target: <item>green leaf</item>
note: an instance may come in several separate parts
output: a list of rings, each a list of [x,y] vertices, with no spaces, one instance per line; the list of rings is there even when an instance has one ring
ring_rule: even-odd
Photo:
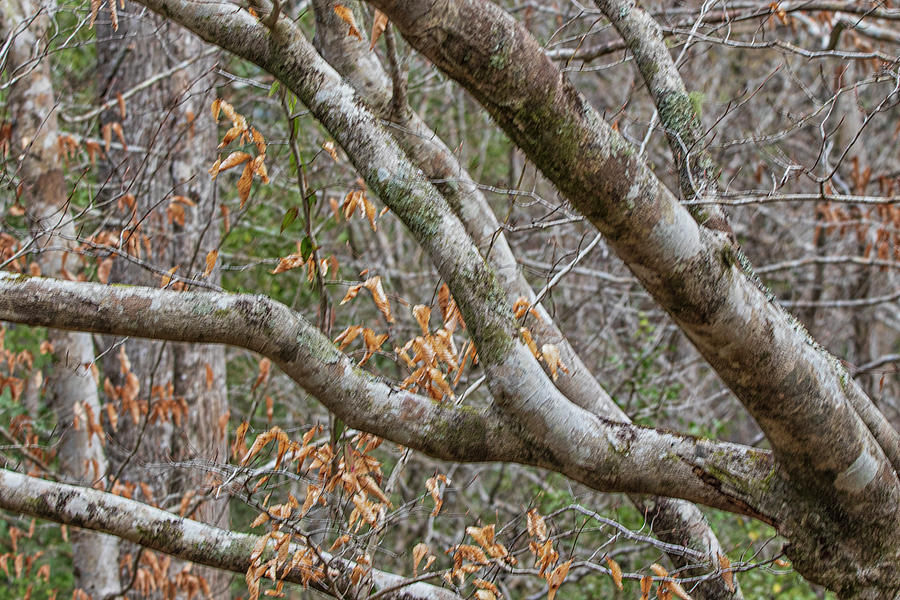
[[[272,84],[268,93],[268,97],[272,97],[274,94],[278,89],[280,84],[279,80],[275,80]]]
[[[302,239],[300,249],[303,260],[306,261],[312,253],[314,249],[313,244],[311,240],[307,235]]]
[[[299,211],[299,207],[295,206],[289,209],[284,215],[282,221],[281,228],[280,232],[284,232],[296,219],[298,215]]]

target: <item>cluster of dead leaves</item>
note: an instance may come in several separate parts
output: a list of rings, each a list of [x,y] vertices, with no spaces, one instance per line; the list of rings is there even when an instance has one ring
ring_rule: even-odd
[[[311,474],[317,470],[317,482],[308,485],[306,499],[302,505],[290,496],[289,502],[279,506],[275,513],[271,508],[257,518],[254,526],[265,523],[272,515],[282,519],[304,516],[317,501],[324,505],[326,500],[323,494],[331,494],[339,485],[355,506],[348,519],[350,528],[356,524],[356,530],[363,522],[376,527],[381,510],[392,505],[380,487],[382,478],[380,461],[369,454],[381,444],[380,438],[366,434],[360,434],[342,450],[339,460],[335,460],[334,450],[329,443],[311,444],[312,438],[322,429],[318,425],[306,432],[300,443],[292,441],[286,433],[276,426],[258,435],[250,449],[242,452],[244,441],[249,425],[245,421],[237,430],[233,448],[233,454],[243,453],[241,464],[246,465],[270,443],[276,442],[276,457],[274,469],[280,468],[285,459],[296,463],[296,472]],[[300,509],[299,514],[291,513],[296,508]]]
[[[111,23],[115,32],[118,30],[118,21],[116,5],[116,0],[108,0],[108,3],[110,14]],[[89,28],[93,28],[97,15],[102,4],[103,0],[91,0],[91,13],[89,25]],[[124,9],[124,0],[118,0],[120,8]]]
[[[153,248],[151,240],[143,231],[142,219],[137,214],[135,197],[131,193],[120,196],[117,202],[118,210],[125,212],[130,212],[127,225],[120,230],[104,229],[88,237],[79,247],[77,251],[80,255],[84,255],[91,251],[110,249],[116,249],[136,258],[140,259],[146,256],[151,256]],[[100,259],[97,264],[97,278],[101,283],[108,284],[115,256],[111,255]],[[170,208],[166,210],[171,222],[184,215],[183,205],[179,208],[172,208],[170,203]],[[172,200],[174,204],[182,205],[181,201]],[[67,272],[61,271],[61,275],[65,278]]]
[[[19,273],[24,269],[21,261],[21,257],[17,256],[21,248],[17,239],[8,233],[0,233],[0,260],[7,264],[7,270]],[[24,215],[24,208],[22,212]]]
[[[316,426],[305,433],[301,443],[293,442],[279,427],[274,427],[258,436],[250,449],[243,453],[241,464],[246,464],[272,441],[277,444],[275,470],[286,461],[295,461],[297,472],[315,480],[306,485],[306,497],[302,503],[292,494],[281,504],[268,505],[270,494],[262,503],[263,509],[252,524],[254,528],[270,521],[271,529],[257,544],[251,557],[251,566],[247,573],[247,581],[252,598],[258,598],[261,578],[268,578],[276,582],[275,589],[267,591],[266,595],[280,597],[284,577],[291,569],[300,568],[303,574],[303,584],[320,580],[325,574],[318,560],[321,551],[316,547],[305,546],[290,553],[290,536],[280,530],[285,521],[303,518],[316,504],[327,506],[329,499],[336,496],[339,488],[341,497],[349,499],[352,509],[347,518],[347,530],[358,531],[365,523],[374,529],[381,523],[386,510],[392,505],[382,488],[381,462],[370,454],[381,444],[381,438],[367,434],[359,433],[336,454],[329,442],[311,443],[322,427]],[[358,581],[366,575],[371,567],[371,560],[365,553],[356,558],[356,564],[350,576],[352,581]],[[234,446],[235,453],[241,447],[249,425],[244,422],[238,429]],[[337,538],[329,550],[335,551],[351,540],[351,534],[347,533]],[[263,561],[263,551],[270,542],[274,542],[275,556]],[[269,477],[262,477],[252,491],[257,490]],[[284,569],[279,577],[279,565]]]
[[[402,347],[394,349],[396,353],[413,372],[401,384],[402,389],[418,389],[428,393],[431,398],[438,400],[455,397],[453,387],[457,385],[467,362],[471,357],[473,364],[478,361],[474,345],[467,341],[461,350],[457,350],[453,335],[456,324],[460,322],[455,304],[448,301],[445,305],[443,326],[432,333],[430,329],[431,308],[423,305],[414,305],[412,312],[421,329],[422,334],[410,340]],[[456,375],[452,377],[454,370]]]
[[[560,371],[568,374],[569,370],[563,362],[561,358],[559,349],[553,344],[543,344],[539,350],[531,332],[528,328],[523,326],[519,331],[520,336],[523,341],[537,360],[545,362],[555,382],[558,378]],[[539,314],[531,305],[525,297],[519,297],[514,304],[513,309],[514,316],[518,319],[522,319],[526,314],[530,314],[539,321],[542,320]]]
[[[120,122],[108,122],[100,129],[104,142],[105,152],[97,140],[83,139],[80,144],[75,137],[69,134],[62,134],[57,137],[57,158],[66,163],[75,158],[80,150],[86,151],[92,167],[96,166],[97,157],[109,153],[112,142],[112,135],[115,134],[123,148],[127,152],[127,145],[125,141],[123,129]]]
[[[377,230],[377,220],[387,213],[388,209],[386,206],[376,215],[376,207],[368,197],[366,193],[366,188],[364,183],[361,179],[357,179],[357,188],[348,192],[345,196],[343,202],[339,202],[337,198],[333,197],[329,198],[331,209],[336,219],[340,220],[341,216],[348,222],[358,209],[360,218],[367,219],[373,232]],[[332,157],[336,157],[335,153]]]
[[[818,203],[816,211],[818,223],[814,232],[814,239],[821,240],[824,236],[837,234],[837,237],[842,238],[849,233],[855,233],[857,245],[864,247],[863,259],[876,259],[880,261],[900,260],[900,204],[891,205],[885,204],[863,210],[856,206],[846,209],[828,202]],[[889,267],[885,264],[880,267],[885,272]]]
[[[478,363],[476,348],[469,340],[465,342],[460,350],[457,350],[453,335],[457,327],[465,325],[461,314],[445,283],[438,291],[438,302],[442,318],[442,327],[432,332],[430,328],[432,308],[422,305],[413,306],[412,313],[423,334],[408,341],[404,346],[395,348],[396,353],[413,372],[401,383],[401,388],[423,391],[436,401],[455,397],[453,389],[458,383],[470,358],[473,365]]]
[[[477,544],[461,544],[451,547],[446,553],[453,555],[453,566],[443,577],[450,584],[456,578],[461,586],[464,582],[466,577],[494,564],[499,561],[513,566],[517,564],[517,559],[511,555],[505,546],[497,541],[495,537],[495,524],[482,527],[467,527],[466,532]],[[497,600],[501,595],[498,589],[494,584],[482,579],[475,579],[473,584],[476,588],[475,597],[479,600]]]
[[[141,387],[139,378],[131,369],[131,364],[123,344],[120,348],[118,355],[121,377],[124,382],[120,385],[114,385],[108,377],[104,380],[103,387],[105,394],[112,401],[106,404],[106,409],[111,425],[115,431],[120,413],[129,413],[135,426],[140,422],[140,414],[146,414],[146,401],[143,407],[138,398]],[[119,402],[119,409],[115,406],[112,402]]]
[[[220,98],[213,101],[211,109],[214,120],[218,122],[221,112],[232,121],[232,127],[227,131],[218,147],[222,149],[235,141],[242,145],[252,142],[257,150],[256,158],[243,151],[234,151],[222,160],[220,156],[209,170],[210,175],[214,180],[220,172],[239,166],[244,165],[242,174],[238,181],[237,186],[240,199],[240,205],[242,209],[249,196],[254,176],[258,176],[263,184],[269,184],[269,179],[265,163],[267,145],[262,135],[255,127],[249,126],[245,117],[235,111],[232,105]]]
[[[34,358],[31,352],[26,349],[16,352],[5,347],[5,328],[0,324],[0,358],[6,366],[6,374],[0,373],[0,395],[5,389],[9,389],[13,402],[18,402],[25,388],[25,379],[30,375],[33,368]],[[48,342],[41,345],[41,354],[52,352],[52,346]],[[35,375],[42,379],[40,372]],[[40,380],[34,383],[40,384]]]
[[[535,508],[526,512],[527,529],[530,536],[529,545],[529,550],[534,556],[535,566],[539,568],[539,575],[548,582],[548,600],[552,600],[568,574],[572,563],[572,559],[558,564],[559,554],[553,547],[553,541],[549,534],[549,529],[544,519]]]
[[[339,4],[335,6],[334,10],[338,17],[348,25],[348,31],[347,35],[355,37],[360,41],[364,41],[364,36],[357,27],[352,10],[344,5]],[[372,29],[370,45],[369,49],[372,50],[380,37],[386,29],[388,22],[388,16],[376,8]]]
[[[81,271],[81,267],[88,264],[87,251],[98,244],[93,242],[100,234],[90,237],[83,243],[71,252],[62,252],[57,278],[68,281],[87,281],[87,275]],[[0,260],[6,263],[6,270],[17,273],[25,273],[25,266],[23,256],[19,255],[21,244],[12,236],[5,233],[0,233]],[[139,244],[142,237],[138,235],[126,240],[130,242],[127,247],[134,255],[140,257],[141,250]],[[34,277],[39,277],[43,274],[40,266],[35,262],[31,262],[27,264],[27,274]],[[18,205],[13,205],[8,211],[10,215],[21,216],[24,212],[24,208]],[[79,264],[73,267],[74,273],[69,270],[69,258],[74,255]],[[149,248],[149,240],[144,240],[148,248]]]
[[[174,395],[174,386],[171,381],[153,385],[150,391],[150,399],[139,397],[141,390],[140,380],[133,371],[124,346],[120,346],[118,357],[122,384],[114,384],[108,377],[104,379],[103,386],[104,393],[109,400],[104,406],[109,426],[116,432],[121,414],[129,415],[133,424],[138,425],[143,415],[147,417],[149,424],[171,422],[180,427],[188,415],[189,409],[186,398]],[[99,421],[95,421],[93,412],[88,404],[80,403],[81,410],[76,409],[73,424],[77,430],[83,422],[89,434],[96,434],[103,441],[104,433]]]
[[[317,265],[312,249],[307,249],[303,247],[303,242],[299,240],[296,244],[297,252],[291,254],[280,259],[275,269],[271,271],[271,274],[278,274],[301,267],[305,266],[307,270],[307,281],[312,282],[315,278],[318,271],[323,277],[331,271],[337,271],[339,267],[339,263],[336,257],[333,255],[320,259]]]
[[[42,579],[45,583],[49,583],[50,571],[50,565],[45,563],[35,570],[34,568],[38,560],[45,555],[45,551],[41,550],[34,553],[29,553],[19,548],[19,539],[33,539],[36,523],[33,518],[27,532],[15,526],[9,527],[8,534],[12,551],[0,554],[0,568],[8,579],[20,579],[24,577],[33,581]],[[30,597],[33,585],[28,585],[24,598]],[[51,597],[56,595],[56,591],[51,591]]]
[[[299,547],[291,544],[292,535],[274,529],[258,539],[251,553],[250,566],[245,576],[250,600],[258,600],[260,594],[262,578],[266,578],[275,582],[275,588],[266,591],[265,595],[278,598],[285,597],[283,590],[284,581],[288,574],[296,570],[301,573],[301,582],[305,589],[312,582],[320,582],[326,577],[325,568],[319,558],[319,550],[305,545]],[[270,557],[263,561],[267,549],[271,549]]]
[[[377,335],[373,329],[357,325],[350,325],[333,340],[342,351],[361,335],[365,348],[365,353],[358,365],[364,365],[374,353],[378,352],[389,336],[387,333]],[[362,289],[367,289],[370,293],[376,306],[389,324],[394,322],[390,304],[383,287],[380,276],[372,276],[362,283],[351,286],[340,303],[342,305],[356,298]]]
[[[192,572],[193,567],[190,563],[172,574],[172,557],[162,554],[158,554],[149,550],[144,550],[141,554],[135,571],[134,558],[131,553],[127,553],[122,556],[119,563],[121,569],[128,574],[128,578],[133,578],[133,589],[142,597],[156,597],[168,599],[181,598],[211,598],[211,588],[205,578]],[[84,600],[89,600],[90,596],[86,596]]]
[[[364,365],[381,347],[388,338],[390,334],[385,333],[378,335],[370,328],[357,325],[351,325],[335,338],[334,343],[338,344],[338,348],[342,351],[358,337],[362,334],[362,339],[365,349],[364,355],[358,363],[358,367]]]
[[[429,547],[425,544],[420,542],[416,544],[413,550],[413,568],[414,576],[418,576],[418,568],[423,559],[425,559],[425,563],[423,566],[423,571],[427,571],[436,560],[436,556],[431,553]]]

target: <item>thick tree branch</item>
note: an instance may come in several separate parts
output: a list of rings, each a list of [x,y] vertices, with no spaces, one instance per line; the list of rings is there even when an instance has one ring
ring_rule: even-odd
[[[0,508],[38,518],[109,534],[145,547],[196,563],[241,574],[246,573],[251,565],[251,556],[260,537],[225,530],[189,519],[119,496],[89,488],[50,482],[0,468]],[[355,564],[320,550],[316,553],[322,558],[326,568],[329,576],[321,581],[309,581],[311,586],[327,594],[342,598],[355,597],[346,595],[353,587],[348,580]],[[404,586],[384,597],[395,600],[458,600],[459,596],[448,590],[421,582]],[[403,582],[403,576],[372,569],[371,578],[375,591],[391,588]],[[296,566],[283,578],[286,582],[301,584],[306,580],[302,569]],[[292,543],[289,556],[308,547]],[[328,584],[328,578],[336,584],[337,589]],[[279,563],[278,570],[279,576],[284,566]],[[361,597],[367,597],[368,591],[364,590]]]
[[[351,427],[367,431],[438,458],[465,462],[509,459],[521,452],[521,443],[498,418],[486,412],[456,407],[450,403],[439,403],[392,386],[358,367],[314,326],[282,304],[263,296],[197,292],[181,293],[150,288],[76,283],[30,277],[17,282],[16,276],[0,272],[0,319],[54,328],[186,342],[225,344],[245,348],[271,358],[282,370]]]
[[[686,201],[713,195],[717,192],[715,165],[703,146],[702,125],[682,79],[664,41],[658,24],[632,0],[594,0],[596,4],[613,25],[635,58],[635,62],[654,102],[678,171],[682,196]],[[705,205],[705,210],[692,205],[689,210],[699,224],[726,233],[734,240],[733,233],[723,210],[718,205]]]
[[[324,58],[348,81],[373,110],[392,123],[389,130],[407,155],[435,185],[463,224],[466,230],[481,248],[507,295],[510,305],[522,296],[539,311],[540,319],[529,319],[528,325],[538,344],[553,343],[559,348],[563,362],[570,366],[570,374],[555,381],[555,385],[568,399],[597,416],[627,423],[631,420],[616,404],[580,358],[536,296],[521,271],[503,232],[503,228],[477,184],[440,137],[406,104],[397,106],[390,79],[374,52],[370,51],[367,40],[346,35],[346,26],[334,11],[336,0],[314,0],[316,23],[315,45]],[[719,554],[726,554],[700,510],[681,500],[633,496],[632,500],[642,513],[655,515],[649,522],[660,539],[701,550],[716,566]],[[721,578],[711,578],[701,583],[693,594],[699,598],[741,598],[740,590],[731,591]],[[672,556],[674,563],[684,566],[684,556]]]
[[[552,63],[535,40],[499,7],[483,0],[375,0],[370,2],[388,14],[410,43],[475,95],[504,129],[582,213],[598,227],[656,300],[664,307],[755,417],[796,484],[824,493],[846,511],[848,517],[871,523],[875,514],[897,527],[900,488],[892,465],[900,465],[900,442],[896,431],[876,428],[877,442],[853,409],[859,389],[836,359],[820,348],[797,322],[759,289],[744,273],[726,237],[699,227],[625,140],[607,124]]]
[[[0,273],[0,319],[31,325],[186,342],[227,344],[252,350],[270,358],[295,381],[350,426],[439,458],[463,462],[509,461],[551,469],[599,490],[674,496],[773,522],[781,497],[776,484],[779,477],[768,452],[728,443],[710,441],[643,427],[601,420],[580,409],[555,417],[568,434],[564,449],[553,436],[535,435],[507,413],[442,403],[399,389],[355,366],[353,362],[306,320],[283,305],[263,296],[179,291],[61,281]],[[541,402],[540,395],[530,401]]]
[[[666,443],[657,434],[636,428],[605,423],[584,410],[571,404],[553,385],[525,345],[517,339],[512,314],[503,289],[447,203],[381,127],[376,117],[361,103],[353,91],[315,51],[289,19],[281,19],[271,31],[253,17],[229,4],[202,3],[179,0],[141,0],[144,5],[188,27],[204,38],[269,69],[291,89],[335,137],[367,183],[405,224],[430,257],[463,311],[500,414],[519,429],[516,438],[533,440],[515,460],[563,470],[570,476],[597,488],[646,493],[648,485],[668,491],[674,487],[649,479],[651,471],[674,485],[686,499],[756,513],[700,478],[694,472],[693,441],[677,438],[675,456],[688,456],[687,461],[675,461],[670,470],[637,453],[621,458],[609,449],[622,447],[618,436],[643,438],[634,446],[648,450]],[[623,459],[639,466],[638,472],[612,467]]]

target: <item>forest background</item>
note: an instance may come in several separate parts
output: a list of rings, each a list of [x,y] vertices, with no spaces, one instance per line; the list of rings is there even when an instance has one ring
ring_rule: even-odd
[[[781,441],[709,355],[675,302],[666,305],[630,253],[623,262],[614,227],[602,229],[560,180],[566,148],[515,139],[556,121],[503,119],[516,98],[491,101],[490,80],[480,89],[469,56],[427,46],[437,10],[388,2],[276,1],[227,4],[285,49],[304,35],[348,83],[450,206],[463,226],[430,236],[414,207],[371,188],[381,169],[398,170],[381,147],[350,142],[320,105],[351,113],[344,96],[321,85],[314,98],[292,85],[289,56],[268,55],[219,14],[221,47],[201,41],[218,35],[179,2],[51,3],[7,0],[2,15],[3,188],[0,256],[4,270],[24,276],[103,284],[103,289],[44,286],[17,296],[14,278],[3,279],[0,425],[2,468],[49,483],[77,483],[229,530],[258,534],[298,573],[293,584],[251,543],[243,559],[217,558],[229,573],[186,563],[158,530],[129,541],[77,529],[65,510],[23,509],[9,491],[0,518],[0,598],[237,597],[268,595],[360,597],[504,597],[625,598],[648,593],[707,597],[792,598],[855,597],[858,574],[796,572],[785,546],[794,523],[749,492],[733,501],[694,490],[663,464],[627,463],[615,477],[562,468],[533,448],[493,454],[474,441],[466,419],[489,415],[507,394],[490,330],[499,305],[516,320],[511,339],[532,354],[550,387],[603,418],[685,435],[684,439],[735,443],[762,463]],[[900,297],[899,10],[883,2],[572,2],[541,0],[470,4],[500,31],[500,8],[535,39],[550,64],[585,97],[629,151],[739,257],[772,304],[787,310],[815,341],[815,352],[834,354],[841,384],[861,390],[890,434],[872,430],[889,461],[900,417]],[[328,379],[342,380],[299,351],[290,356],[282,331],[302,342],[289,311],[297,311],[355,363],[417,397],[413,413],[370,415],[351,392],[342,415]],[[122,324],[104,306],[128,285],[171,291],[264,295],[249,312],[269,311],[246,331],[229,319],[232,304],[164,312],[173,295],[122,308]],[[466,300],[446,270],[452,246],[481,255],[503,287],[502,301],[473,285]],[[642,493],[707,503],[691,526],[668,523],[673,508]],[[504,448],[517,426],[499,418],[483,444]],[[626,189],[643,173],[624,169],[605,173]],[[190,344],[192,313],[204,339],[229,345]],[[541,438],[528,423],[523,445]],[[360,378],[346,381],[347,390],[370,385]],[[488,62],[508,61],[499,49]],[[797,469],[820,470],[808,459]]]

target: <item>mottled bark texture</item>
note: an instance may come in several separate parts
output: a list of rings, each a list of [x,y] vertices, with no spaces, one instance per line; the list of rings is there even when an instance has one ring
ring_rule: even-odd
[[[584,213],[737,395],[765,432],[775,454],[600,419],[574,404],[555,388],[516,336],[506,291],[454,211],[334,70],[324,62],[287,18],[265,24],[231,3],[143,0],[143,4],[231,51],[266,68],[296,94],[342,146],[361,175],[428,252],[463,311],[488,376],[495,405],[484,411],[439,405],[367,375],[297,315],[265,298],[113,288],[2,276],[0,318],[21,322],[173,339],[238,344],[268,356],[349,425],[443,458],[516,461],[546,467],[598,489],[673,495],[772,522],[790,541],[788,552],[799,572],[838,591],[842,597],[890,598],[900,592],[900,489],[895,470],[900,461],[899,437],[835,359],[827,353],[747,275],[726,234],[698,225],[631,147],[598,114],[543,53],[539,44],[497,5],[479,0],[378,0],[371,3],[386,12],[411,44],[470,91],[578,210]]]
[[[0,468],[0,508],[59,523],[108,533],[139,545],[199,564],[240,574],[246,573],[251,564],[251,554],[260,537],[232,532],[151,507],[143,503],[95,490],[49,482]],[[387,600],[459,600],[459,596],[447,590],[422,582],[406,585],[403,577],[377,570],[371,570],[371,578],[375,592],[398,588],[381,596]],[[353,593],[357,588],[348,579],[356,564],[319,550],[322,563],[327,567],[328,578],[320,582],[310,582],[310,586],[332,596],[349,599],[369,597],[368,589],[363,595]],[[295,567],[284,576],[285,582],[301,584],[304,579],[302,569]],[[306,547],[292,542],[288,556]],[[264,561],[274,554],[274,542],[271,542]],[[281,576],[282,568],[280,564],[277,572]]]
[[[67,270],[77,274],[81,258],[66,251],[74,248],[74,229],[68,211],[68,191],[58,150],[59,130],[50,64],[45,55],[51,7],[29,0],[8,0],[2,4],[0,35],[10,41],[5,68],[15,81],[10,88],[7,107],[13,124],[12,139],[22,202],[30,221],[37,264],[46,277],[59,277],[67,258]],[[58,449],[60,473],[68,480],[89,485],[103,485],[107,469],[104,437],[92,435],[84,420],[90,415],[99,420],[101,414],[97,383],[90,369],[95,357],[91,336],[87,333],[51,329],[47,335],[53,349],[54,367],[44,386],[44,397],[55,413],[62,436]],[[118,561],[118,539],[78,528],[71,533],[73,572],[76,586],[97,599],[119,591],[118,571],[107,566]],[[77,415],[79,426],[74,427]]]
[[[347,81],[374,112],[392,123],[388,130],[409,158],[434,184],[493,269],[510,305],[523,296],[535,309],[541,318],[528,320],[527,324],[538,345],[553,344],[560,350],[563,363],[570,366],[570,375],[557,379],[554,383],[567,399],[599,417],[627,423],[631,420],[615,403],[574,349],[541,303],[535,304],[536,295],[521,272],[499,222],[481,190],[447,145],[408,104],[398,105],[391,79],[382,66],[377,54],[371,51],[367,40],[346,35],[346,25],[335,12],[336,0],[313,0],[317,27],[314,44],[319,52]],[[677,499],[656,499],[649,501],[635,495],[632,500],[648,520],[660,539],[699,550],[708,556],[713,569],[718,563],[718,555],[725,553],[701,511],[696,507]],[[739,587],[732,592],[720,577],[702,581],[692,592],[696,598],[741,598]],[[672,560],[679,566],[685,566],[684,555],[672,555]],[[710,567],[702,564],[697,573]]]
[[[555,470],[601,491],[620,491],[674,496],[773,522],[779,506],[790,498],[768,452],[744,446],[695,438],[665,431],[596,419],[587,414],[571,413],[563,417],[589,419],[585,433],[568,438],[572,454],[557,456],[558,434],[544,435],[529,428],[528,423],[495,407],[481,409],[438,402],[404,390],[359,368],[314,326],[282,304],[262,296],[200,292],[180,292],[138,287],[118,287],[30,278],[0,273],[0,320],[102,333],[239,346],[268,357],[299,385],[311,393],[346,424],[438,458],[460,462],[514,461]]]
[[[608,423],[574,405],[557,391],[525,346],[514,336],[514,324],[503,290],[446,202],[414,167],[355,94],[322,59],[287,18],[265,26],[247,12],[236,11],[232,5],[179,2],[146,2],[147,6],[240,55],[272,69],[332,133],[368,184],[406,225],[426,250],[460,305],[486,371],[498,414],[506,417],[541,450],[536,464],[564,466],[569,476],[600,489],[609,489],[608,473],[613,469],[616,489],[632,492],[647,492],[648,477],[643,473],[611,468],[622,459],[617,453],[631,452],[625,460],[656,471],[664,463],[662,489],[677,489],[685,498],[765,517],[766,509],[751,499],[753,488],[738,484],[733,495],[695,474],[694,469],[706,470],[702,447],[683,440],[673,443],[674,453],[662,464],[653,452],[667,435],[631,426]],[[734,481],[745,481],[771,469],[767,461],[755,466],[743,461],[744,451],[735,448],[715,457],[731,464],[727,470],[740,473]]]
[[[212,69],[215,57],[199,59],[140,92],[123,118],[116,106],[101,114],[101,123],[121,122],[127,143],[142,150],[111,152],[106,165],[109,196],[133,196],[135,205],[115,214],[130,234],[140,239],[138,258],[163,270],[178,266],[177,274],[192,278],[204,270],[206,253],[218,247],[220,236],[216,220],[220,212],[214,186],[205,172],[215,158],[217,131],[207,109],[214,98]],[[140,399],[149,401],[150,410],[167,396],[185,400],[189,410],[182,420],[164,419],[148,424],[123,417],[117,436],[116,468],[122,466],[123,480],[149,482],[156,502],[172,503],[189,491],[198,494],[194,517],[219,526],[228,526],[227,498],[203,497],[214,483],[203,469],[150,469],[146,466],[195,459],[218,461],[225,460],[226,436],[219,419],[228,411],[225,384],[225,356],[222,348],[166,344],[141,340],[125,341],[124,348],[141,383]],[[99,102],[106,102],[179,63],[203,53],[207,46],[194,36],[186,36],[178,26],[155,17],[134,4],[119,12],[119,28],[115,32],[107,20],[98,24]],[[115,260],[111,281],[147,285],[158,284],[160,275],[121,258]],[[230,598],[228,574],[202,569],[193,573],[205,577],[217,598]],[[116,351],[105,364],[110,379],[122,378]],[[184,222],[170,217],[166,207],[176,201],[184,211]],[[207,367],[213,376],[207,383]]]
[[[378,0],[371,3],[387,13],[411,44],[471,92],[503,128],[580,211],[606,235],[611,245],[662,307],[667,311],[756,419],[772,445],[777,461],[790,475],[794,488],[809,502],[803,514],[785,506],[781,530],[792,542],[788,550],[800,572],[849,596],[894,593],[900,588],[896,567],[900,558],[900,488],[895,470],[900,461],[897,432],[869,410],[875,408],[835,358],[816,345],[803,328],[744,273],[725,235],[699,228],[628,143],[606,123],[542,52],[541,46],[502,9],[482,0],[396,2]],[[858,566],[858,573],[847,573],[849,564]]]

